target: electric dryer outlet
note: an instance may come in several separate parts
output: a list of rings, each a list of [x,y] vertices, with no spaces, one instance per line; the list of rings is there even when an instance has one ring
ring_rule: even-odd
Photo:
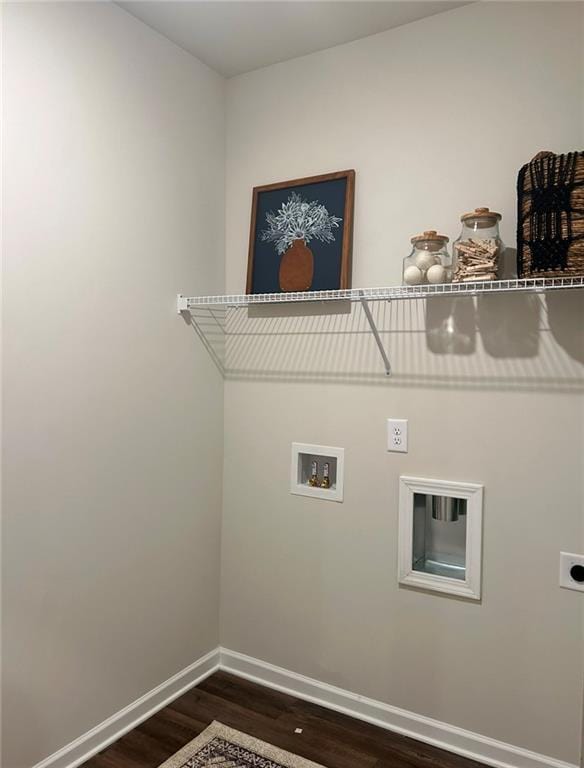
[[[565,588],[584,592],[584,555],[571,553],[560,552],[560,576],[559,580],[560,586]]]

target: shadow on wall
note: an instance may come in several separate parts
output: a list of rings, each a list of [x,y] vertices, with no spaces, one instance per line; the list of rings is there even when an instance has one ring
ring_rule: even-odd
[[[453,297],[448,300],[432,297],[427,299],[426,316],[426,336],[428,349],[436,354],[474,355],[477,347],[477,334],[479,334],[486,353],[497,358],[528,358],[537,356],[539,349],[539,336],[542,307],[537,295],[517,294],[510,303],[508,295],[494,294],[477,297],[476,301],[471,297]]]
[[[480,295],[476,300],[471,297],[450,297],[449,302],[437,301],[433,298],[428,299],[426,314],[426,328],[428,349],[437,354],[474,354],[476,350],[476,335],[480,335],[484,351],[495,358],[527,358],[537,356],[539,349],[539,334],[541,319],[541,303],[536,295],[517,293],[511,303],[507,294]],[[500,278],[505,279],[516,279],[517,250],[506,248],[500,266]]]
[[[190,319],[193,329],[205,345],[222,374],[229,380],[340,383],[392,386],[584,392],[584,333],[582,328],[584,290],[549,292],[546,296],[521,293],[498,294],[469,297],[436,296],[428,299],[371,303],[370,307],[393,370],[391,378],[385,375],[380,355],[361,306],[347,302],[329,302],[321,304],[297,304],[196,310]]]
[[[547,298],[548,323],[551,334],[558,345],[573,359],[584,365],[584,334],[581,329],[584,324],[584,291],[573,291],[550,293]]]

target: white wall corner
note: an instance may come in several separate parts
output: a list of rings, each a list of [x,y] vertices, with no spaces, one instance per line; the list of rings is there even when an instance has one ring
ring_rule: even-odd
[[[216,648],[199,659],[81,736],[37,764],[32,768],[75,768],[88,760],[171,702],[197,685],[219,668],[219,648]]]
[[[225,648],[220,648],[220,669],[257,683],[423,742],[497,768],[578,768],[578,766],[488,737],[356,694]]]
[[[336,687],[229,649],[218,647],[196,661],[63,748],[36,764],[33,768],[76,768],[218,670],[226,671],[237,676],[369,723],[497,768],[579,768],[575,765],[518,747]]]

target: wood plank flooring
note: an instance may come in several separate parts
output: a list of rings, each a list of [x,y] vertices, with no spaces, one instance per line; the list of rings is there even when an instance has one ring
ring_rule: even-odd
[[[156,768],[215,720],[330,768],[485,768],[481,764],[318,706],[261,686],[223,672],[217,672],[163,709],[86,763],[82,768]],[[302,734],[295,734],[295,728],[303,728]]]

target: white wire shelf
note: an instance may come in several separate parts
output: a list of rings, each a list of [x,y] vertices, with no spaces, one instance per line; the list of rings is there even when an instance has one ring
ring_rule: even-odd
[[[542,292],[558,289],[584,288],[584,275],[583,277],[533,278],[455,283],[447,283],[434,285],[406,286],[401,285],[387,287],[284,293],[244,294],[187,297],[179,294],[177,298],[177,312],[186,311],[200,307],[223,306],[235,308],[256,305],[298,303],[309,303],[329,301],[349,301],[353,302],[419,299],[439,295],[475,295],[512,292]]]
[[[544,293],[551,290],[584,288],[584,276],[578,277],[544,278],[530,278],[488,281],[482,281],[415,286],[401,286],[287,293],[244,294],[188,297],[178,294],[177,299],[177,312],[189,314],[191,323],[207,347],[221,371],[225,373],[224,367],[207,341],[199,319],[195,317],[196,313],[205,310],[218,330],[225,335],[225,319],[221,317],[221,309],[228,313],[241,308],[262,305],[311,304],[335,301],[359,302],[382,359],[386,375],[391,376],[390,360],[381,338],[369,302],[422,299],[438,296],[475,296],[506,293]]]

